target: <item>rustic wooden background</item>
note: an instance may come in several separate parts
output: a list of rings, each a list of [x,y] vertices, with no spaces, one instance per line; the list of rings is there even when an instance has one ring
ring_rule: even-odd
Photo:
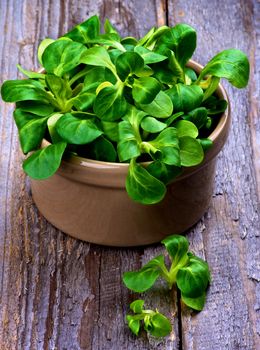
[[[260,120],[259,116],[260,78],[260,3],[256,0],[93,0],[0,0],[0,26],[1,80],[14,79],[19,75],[16,68],[18,62],[27,69],[38,68],[36,49],[40,40],[47,36],[55,38],[93,14],[100,14],[101,18],[109,17],[122,34],[143,35],[151,26],[185,22],[197,28],[199,44],[194,58],[203,64],[218,51],[233,47],[242,49],[249,55],[251,63],[251,78],[249,87],[241,92],[224,83],[230,96],[232,112],[232,128],[228,142],[219,157],[215,189],[210,209],[201,221],[187,234],[194,252],[208,260],[213,276],[205,309],[199,314],[182,307],[175,290],[170,296],[163,286],[145,295],[147,306],[158,306],[160,310],[170,317],[174,326],[172,334],[164,340],[154,340],[143,334],[138,339],[131,334],[124,322],[129,302],[135,297],[122,285],[121,276],[124,271],[137,268],[161,250],[160,245],[137,249],[111,249],[80,242],[70,238],[47,223],[37,210],[31,198],[29,181],[22,172],[21,161],[16,129],[12,120],[12,106],[1,102],[0,135],[0,292],[0,350],[24,349],[28,350],[41,349],[74,350],[85,349],[104,350],[108,349],[119,350],[153,349],[218,350],[231,349],[255,350],[260,349],[260,260],[259,252],[260,218],[259,204],[260,192]]]

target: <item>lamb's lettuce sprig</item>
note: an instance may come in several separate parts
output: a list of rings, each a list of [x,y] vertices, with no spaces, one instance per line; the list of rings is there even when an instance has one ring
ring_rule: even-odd
[[[127,288],[136,292],[141,293],[146,291],[152,287],[158,278],[163,278],[167,283],[170,290],[175,284],[176,284],[181,293],[181,299],[183,303],[195,310],[199,311],[203,309],[206,299],[206,290],[210,281],[210,271],[207,262],[196,256],[192,253],[188,251],[189,247],[188,241],[184,236],[178,235],[174,235],[166,237],[162,242],[166,249],[167,254],[170,260],[170,264],[167,268],[164,255],[159,255],[151,260],[138,271],[125,272],[123,276],[123,281]]]
[[[134,315],[128,314],[126,317],[127,322],[129,327],[134,334],[137,335],[139,334],[142,324],[143,324],[145,330],[153,336],[157,338],[167,336],[171,332],[172,328],[169,319],[162,314],[157,310],[144,309],[144,300],[139,299],[134,301],[130,304],[130,308]]]
[[[165,26],[153,28],[140,40],[130,37],[122,38],[109,21],[105,21],[103,34],[98,16],[93,16],[56,40],[48,38],[42,41],[38,50],[38,59],[45,71],[41,73],[30,72],[17,65],[27,79],[5,81],[0,91],[5,102],[17,102],[14,117],[18,129],[22,151],[26,154],[32,152],[24,162],[24,170],[31,177],[37,179],[46,179],[58,170],[64,152],[72,151],[82,156],[110,162],[126,162],[130,164],[126,184],[127,192],[133,200],[146,204],[153,204],[162,200],[166,192],[166,185],[182,172],[183,167],[196,166],[203,161],[204,153],[212,144],[208,136],[217,123],[218,117],[227,107],[227,102],[216,97],[215,92],[221,78],[226,78],[234,87],[242,88],[247,85],[249,74],[249,65],[247,57],[243,52],[233,49],[224,51],[216,55],[203,69],[199,74],[186,66],[196,47],[196,31],[187,24],[178,24],[172,28]],[[52,144],[45,149],[39,150],[43,138],[47,138]],[[147,165],[139,164],[143,161],[149,161]]]

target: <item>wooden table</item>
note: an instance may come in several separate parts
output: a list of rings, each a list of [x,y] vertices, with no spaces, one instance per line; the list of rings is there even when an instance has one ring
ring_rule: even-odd
[[[0,350],[23,349],[27,350],[42,349],[74,350],[83,349],[121,350],[152,349],[222,350],[227,349],[260,350],[260,259],[259,255],[260,215],[259,208],[260,186],[260,122],[258,105],[260,94],[260,3],[256,0],[103,0],[64,0],[59,1],[43,0],[0,0],[0,24],[1,80],[14,79],[19,75],[16,68],[17,62],[27,69],[38,68],[36,50],[40,40],[47,36],[55,38],[92,14],[99,13],[103,20],[107,16],[122,34],[143,35],[151,26],[186,22],[196,28],[198,33],[198,47],[194,58],[204,65],[216,52],[233,47],[244,50],[249,56],[251,63],[251,80],[248,88],[240,91],[225,83],[230,97],[232,112],[232,128],[227,145],[219,157],[215,189],[210,208],[202,220],[187,233],[193,252],[208,260],[212,273],[212,282],[208,293],[206,306],[201,313],[195,313],[181,305],[175,289],[170,295],[163,284],[144,296],[148,307],[156,306],[172,320],[173,332],[167,339],[155,340],[143,334],[138,338],[131,334],[124,321],[129,302],[135,297],[122,284],[121,276],[124,271],[135,269],[162,250],[160,245],[136,249],[112,249],[76,241],[54,228],[40,215],[31,198],[30,185],[21,168],[22,155],[19,149],[17,131],[12,120],[13,106],[1,103],[0,135],[0,279],[1,283],[0,302]]]

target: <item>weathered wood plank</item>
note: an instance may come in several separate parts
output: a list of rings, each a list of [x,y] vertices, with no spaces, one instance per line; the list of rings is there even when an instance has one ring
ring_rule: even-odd
[[[5,350],[14,349],[164,349],[257,349],[259,342],[259,266],[259,202],[256,179],[259,187],[259,137],[260,123],[257,117],[259,90],[259,69],[253,72],[249,90],[240,92],[229,87],[233,112],[233,126],[228,144],[220,157],[214,198],[208,214],[188,235],[193,250],[208,260],[213,272],[213,279],[205,310],[196,315],[183,308],[181,322],[177,323],[176,291],[171,296],[164,288],[159,293],[159,285],[145,296],[147,306],[156,306],[174,321],[174,331],[168,339],[156,342],[143,336],[137,339],[129,332],[124,322],[127,306],[134,298],[121,284],[122,272],[136,268],[161,251],[160,247],[150,247],[143,249],[106,249],[73,240],[52,227],[39,214],[30,197],[30,186],[20,167],[21,158],[15,129],[12,122],[12,107],[1,103],[0,140],[0,195],[0,254],[1,308],[0,347]],[[166,1],[99,1],[95,3],[88,1],[37,2],[36,0],[12,1],[2,0],[0,4],[0,28],[5,37],[0,43],[1,65],[1,80],[18,76],[14,65],[19,61],[26,68],[37,67],[36,49],[38,42],[46,36],[56,37],[90,15],[97,13],[110,18],[123,34],[141,35],[156,23],[163,25],[166,19]],[[259,50],[255,51],[256,40],[255,35],[259,35],[259,6],[258,2],[210,1],[199,0],[186,3],[169,1],[168,14],[171,23],[186,21],[198,29],[200,39],[196,58],[204,64],[216,51],[235,45],[250,53],[252,64],[259,68]],[[180,343],[178,331],[182,327],[182,338]]]
[[[171,338],[155,343],[144,334],[138,339],[131,334],[126,325],[124,320],[129,304],[135,297],[122,285],[121,276],[123,272],[140,267],[144,249],[109,249],[80,242],[70,238],[54,228],[40,215],[32,201],[29,182],[24,175],[21,168],[21,155],[18,144],[17,133],[12,121],[12,106],[1,103],[0,140],[1,173],[0,180],[0,278],[1,284],[0,307],[0,348],[5,350],[24,349],[126,349],[177,348],[178,340],[178,322],[176,316],[176,302],[171,300],[169,308],[170,296],[162,292],[155,291],[156,306],[172,318],[174,329]],[[17,75],[16,65],[17,61],[27,69],[38,68],[36,49],[39,42],[46,36],[55,38],[73,26],[95,13],[100,13],[102,18],[109,17],[123,34],[142,35],[155,23],[163,24],[165,20],[165,1],[146,1],[145,5],[137,0],[123,1],[80,1],[74,0],[61,2],[28,0],[20,1],[2,0],[0,4],[0,27],[5,36],[0,42],[1,66],[1,81],[7,79],[15,79]],[[146,250],[145,257],[153,256],[156,250],[153,246]]]
[[[180,22],[187,22],[198,30],[198,46],[195,57],[200,62],[204,64],[217,52],[227,48],[234,47],[244,50],[250,58],[251,64],[251,81],[248,89],[239,91],[224,83],[227,88],[230,98],[233,121],[229,139],[224,151],[220,154],[217,171],[215,195],[208,213],[204,219],[188,234],[193,250],[207,259],[212,271],[212,282],[208,295],[206,307],[202,312],[196,315],[183,307],[182,312],[182,349],[214,350],[229,349],[243,349],[252,350],[260,348],[259,307],[260,298],[259,285],[260,278],[259,233],[260,228],[259,197],[259,189],[256,181],[259,177],[259,153],[260,149],[259,140],[260,121],[257,115],[259,95],[259,51],[255,52],[256,46],[255,30],[259,30],[259,1],[213,1],[199,0],[186,2],[178,1],[169,2],[169,19],[171,25]]]

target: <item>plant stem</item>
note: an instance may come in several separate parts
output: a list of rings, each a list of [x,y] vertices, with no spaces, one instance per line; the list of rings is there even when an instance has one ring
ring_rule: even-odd
[[[81,71],[77,73],[77,74],[73,76],[69,82],[70,86],[71,85],[80,78],[84,76],[85,74],[86,76],[86,74],[89,69],[87,66],[86,68],[85,68]]]

